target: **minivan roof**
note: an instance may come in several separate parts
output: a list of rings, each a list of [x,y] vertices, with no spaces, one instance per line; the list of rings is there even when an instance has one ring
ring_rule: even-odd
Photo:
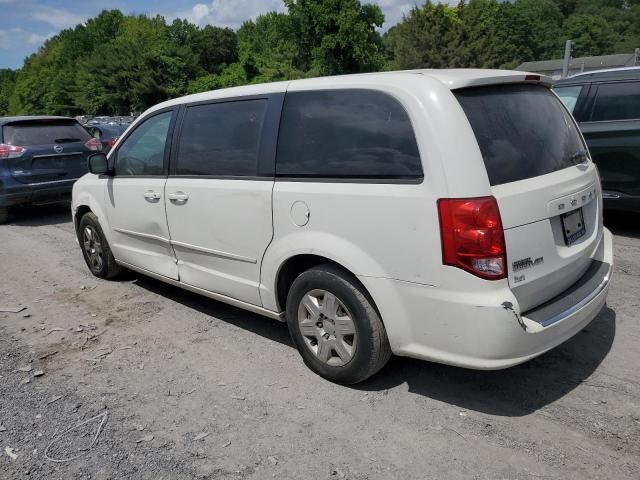
[[[333,88],[352,85],[359,79],[366,78],[368,84],[375,84],[375,79],[379,77],[381,85],[388,85],[392,78],[394,83],[410,76],[424,75],[440,82],[446,87],[452,90],[469,87],[496,84],[532,82],[550,87],[552,83],[551,77],[528,72],[492,69],[417,69],[413,70],[369,73],[304,79],[260,84],[256,84],[204,92],[170,100],[152,107],[149,112],[176,105],[210,100],[214,99],[256,95],[261,95],[286,92],[289,87],[302,88],[306,85],[311,89]]]

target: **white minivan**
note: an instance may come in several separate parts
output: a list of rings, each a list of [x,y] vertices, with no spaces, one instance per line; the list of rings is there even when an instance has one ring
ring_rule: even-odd
[[[74,185],[72,211],[83,255],[94,276],[109,279],[127,268],[174,285],[287,323],[293,340],[306,364],[321,376],[346,385],[362,381],[382,369],[392,353],[474,369],[501,369],[524,362],[562,343],[585,327],[604,306],[613,267],[611,233],[603,227],[600,179],[573,118],[550,88],[550,78],[519,72],[491,70],[420,70],[289,81],[219,90],[171,100],[149,109],[128,129],[108,155],[94,154],[89,161],[90,173]]]

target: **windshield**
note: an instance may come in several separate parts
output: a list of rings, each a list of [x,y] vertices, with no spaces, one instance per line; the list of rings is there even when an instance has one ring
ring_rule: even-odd
[[[545,87],[537,85],[499,85],[462,89],[454,92],[466,114],[477,139],[485,164],[491,185],[498,185],[526,179],[550,173],[587,161],[588,153],[572,118],[554,94]]]

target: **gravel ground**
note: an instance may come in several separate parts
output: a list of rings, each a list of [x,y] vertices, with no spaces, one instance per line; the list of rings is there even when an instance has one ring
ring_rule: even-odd
[[[0,305],[27,307],[20,313],[0,313],[0,479],[243,479],[247,478],[370,479],[640,479],[640,229],[638,219],[617,218],[614,224],[617,267],[607,306],[588,328],[556,349],[524,365],[498,372],[477,372],[397,357],[375,378],[351,389],[328,383],[307,370],[293,348],[285,325],[132,274],[118,282],[100,281],[90,276],[74,238],[67,205],[32,208],[0,229]]]

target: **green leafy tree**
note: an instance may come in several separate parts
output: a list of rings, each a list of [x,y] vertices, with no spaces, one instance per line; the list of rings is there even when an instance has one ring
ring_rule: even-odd
[[[79,60],[80,67],[76,77],[77,104],[87,113],[121,113],[138,112],[155,103],[186,93],[190,81],[205,72],[199,64],[199,53],[193,49],[194,40],[198,40],[200,32],[195,26],[182,21],[175,21],[168,27],[162,17],[149,18],[145,16],[125,17],[119,27],[117,36],[109,41],[96,46],[91,54]]]
[[[293,79],[302,77],[304,72],[298,69],[300,50],[295,37],[294,25],[290,16],[282,13],[271,12],[260,16],[254,21],[245,22],[237,32],[241,60],[248,72],[251,80],[262,81],[272,81]]]
[[[460,41],[461,41],[461,21],[457,9],[441,4],[433,4],[429,0],[423,7],[414,7],[404,19],[389,35],[389,41],[395,53],[396,66],[401,69],[430,68],[449,68],[458,66],[462,61]]]
[[[500,14],[497,19],[496,32],[496,46],[497,62],[499,66],[511,68],[525,61],[554,58],[559,58],[563,49],[561,28],[563,20],[562,12],[553,0],[517,0],[512,4],[508,2],[501,4]]]
[[[471,0],[467,6],[462,1],[458,6],[460,22],[457,26],[457,47],[458,51],[456,65],[463,67],[476,68],[489,68],[497,66],[497,54],[495,25],[500,14],[500,6],[497,0]]]
[[[293,37],[298,49],[297,68],[303,71],[308,71],[313,74],[328,75],[373,71],[382,67],[384,60],[382,41],[377,29],[384,23],[384,16],[379,6],[371,4],[362,4],[357,0],[283,0],[288,8],[293,30]]]
[[[0,69],[0,116],[7,116],[9,109],[9,101],[15,86],[16,76],[16,71],[9,69]]]
[[[234,31],[228,28],[220,28],[207,25],[197,33],[193,47],[198,56],[200,66],[209,73],[219,73],[239,60],[239,52],[237,35]]]
[[[118,10],[105,10],[82,25],[62,31],[51,38],[15,72],[0,71],[0,114],[119,114],[141,111],[158,102],[188,93],[253,83],[293,79],[311,76],[353,73],[387,69],[470,67],[513,67],[525,61],[562,57],[565,39],[574,39],[574,55],[593,55],[631,51],[640,46],[640,0],[469,0],[454,6],[429,1],[412,9],[399,23],[380,36],[384,16],[378,6],[357,0],[284,0],[288,13],[271,12],[243,24],[237,32],[214,26],[199,27],[185,20],[174,20],[168,25],[163,17],[127,16]]]
[[[600,55],[607,54],[613,51],[615,44],[619,41],[619,37],[608,22],[602,17],[589,14],[576,14],[567,18],[563,26],[564,35],[569,39],[573,39],[573,56],[594,55]]]

